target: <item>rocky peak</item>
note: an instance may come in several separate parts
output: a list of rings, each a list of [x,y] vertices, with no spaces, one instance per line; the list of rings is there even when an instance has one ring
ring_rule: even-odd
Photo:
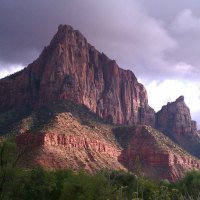
[[[176,103],[180,102],[184,102],[184,96],[181,95],[181,96],[177,98],[175,102],[178,102]]]
[[[83,104],[95,113],[106,120],[118,124],[146,124],[154,126],[155,118],[155,114],[153,109],[149,107],[148,102],[147,93],[143,85],[138,82],[133,72],[121,69],[114,60],[109,59],[105,54],[99,52],[87,42],[86,38],[78,31],[67,25],[60,25],[57,32],[51,41],[49,46],[45,47],[39,58],[22,71],[14,75],[1,80],[0,89],[0,112],[5,111],[21,105],[27,105],[32,107],[39,106],[51,101],[60,100],[70,100],[76,103]]]
[[[53,44],[57,44],[62,42],[63,39],[67,39],[66,38],[69,32],[72,32],[73,30],[71,26],[63,25],[59,25],[57,33],[56,33],[51,42],[51,46]]]
[[[74,38],[85,41],[86,42],[87,42],[83,35],[78,30],[74,30],[71,26],[67,25],[62,25],[62,24],[58,26],[58,30],[56,34],[54,36],[50,43],[50,46],[59,45],[59,44],[62,45],[67,42],[69,42]]]
[[[200,139],[197,129],[197,123],[191,119],[191,116],[189,108],[187,106],[184,101],[184,96],[181,96],[178,98],[173,102],[167,104],[167,105],[163,106],[161,110],[160,111],[156,113],[156,128],[160,130],[188,151],[194,155],[200,157],[199,151]]]
[[[192,134],[196,133],[197,129],[196,124],[193,120],[192,122],[190,111],[184,101],[184,96],[181,96],[175,100],[175,102],[168,103],[167,105],[163,106],[161,110],[155,115],[157,115],[157,119],[156,124],[157,128],[165,132],[170,132],[175,135],[185,135]]]

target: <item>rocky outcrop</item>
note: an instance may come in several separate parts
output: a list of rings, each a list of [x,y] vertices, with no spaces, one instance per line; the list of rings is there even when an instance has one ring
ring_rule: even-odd
[[[39,133],[34,135],[32,134],[22,134],[17,136],[16,139],[19,148],[26,148],[27,152],[23,157],[25,165],[31,167],[35,165],[40,165],[44,167],[49,169],[68,168],[75,170],[84,169],[87,171],[92,172],[98,171],[103,169],[126,170],[123,166],[118,160],[118,156],[120,155],[121,151],[119,147],[114,144],[109,142],[102,139],[84,137],[76,135],[59,134],[53,133]]]
[[[184,97],[180,96],[175,102],[168,103],[167,105],[163,106],[161,110],[157,113],[156,114],[156,128],[163,132],[164,133],[177,143],[179,144],[185,149],[194,155],[200,157],[200,138],[197,129],[197,125],[195,121],[192,121],[189,108],[187,106],[184,101]]]
[[[51,133],[39,133],[35,135],[31,134],[22,134],[17,136],[16,139],[17,143],[19,146],[23,146],[38,147],[43,145],[46,146],[62,147],[68,149],[74,148],[80,150],[89,150],[94,151],[100,153],[106,154],[110,157],[115,157],[120,154],[119,153],[120,150],[118,150],[112,145],[105,141],[74,135],[59,134]]]
[[[98,124],[96,121],[94,127],[93,122],[81,124],[79,117],[74,117],[71,113],[67,112],[62,113],[57,113],[53,120],[51,120],[38,132],[31,133],[30,127],[33,125],[30,123],[28,127],[27,121],[33,121],[32,119],[34,115],[26,117],[28,118],[21,121],[19,132],[22,132],[16,136],[16,142],[19,149],[26,150],[23,156],[23,164],[27,167],[31,167],[37,165],[39,165],[49,169],[69,168],[75,170],[84,169],[89,172],[95,172],[103,169],[126,170],[124,166],[118,161],[118,158],[121,153],[121,146],[117,145],[110,128],[103,124]],[[26,127],[26,131],[24,132],[24,127]]]
[[[132,137],[129,137],[129,142],[126,148],[122,152],[119,158],[120,161],[125,164],[128,169],[133,171],[138,174],[160,179],[160,178],[169,180],[170,181],[176,181],[182,177],[187,171],[194,169],[200,169],[200,160],[193,157],[174,143],[168,138],[161,133],[156,130],[152,128],[147,126],[137,127],[135,131],[133,132]]]
[[[185,103],[184,101],[184,97],[182,96],[178,97],[175,102],[168,103],[167,105],[163,106],[161,110],[156,114],[156,127],[162,131],[165,132],[167,131],[172,133],[175,135],[180,135],[182,136],[190,134],[190,135],[193,134],[193,135],[197,133],[197,127],[196,122],[191,120],[190,110],[189,109]]]
[[[99,52],[92,46],[91,46],[80,32],[72,29],[72,27],[64,25],[60,25],[56,34],[48,47],[45,47],[39,58],[23,70],[17,73],[0,80],[0,112],[5,111],[14,107],[22,105],[27,105],[33,107],[38,106],[50,101],[67,99],[77,103],[86,105],[89,109],[108,121],[118,124],[146,124],[154,126],[155,120],[155,115],[153,109],[149,107],[146,90],[143,85],[138,82],[135,76],[131,71],[121,69],[114,60],[109,59],[105,54]]]

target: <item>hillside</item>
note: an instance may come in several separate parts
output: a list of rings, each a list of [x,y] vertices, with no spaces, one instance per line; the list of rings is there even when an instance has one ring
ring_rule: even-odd
[[[107,124],[100,118],[83,105],[79,105],[68,101],[61,101],[47,104],[36,110],[33,110],[23,118],[15,121],[13,128],[14,132],[9,132],[17,135],[16,140],[19,147],[27,147],[27,151],[23,158],[24,166],[31,167],[36,165],[40,165],[48,169],[56,169],[69,168],[74,170],[83,169],[90,172],[96,172],[104,169],[115,170],[129,170],[135,173],[140,173],[143,175],[155,178],[167,179],[171,181],[177,180],[185,174],[188,170],[195,169],[200,169],[200,161],[192,156],[181,148],[160,132],[148,126],[119,126]],[[0,118],[2,121],[2,115]]]
[[[128,131],[130,133],[131,131],[133,136],[129,135],[129,139],[125,140],[127,141],[126,146],[120,155],[119,159],[129,170],[133,171],[138,174],[145,176],[151,176],[149,177],[160,179],[160,178],[165,179],[172,181],[177,181],[181,177],[188,171],[195,169],[200,169],[200,160],[192,156],[175,143],[169,138],[162,133],[155,129],[149,126],[137,126],[136,128]],[[127,127],[123,130],[122,128],[117,137],[119,141],[124,141],[125,134],[127,133]]]

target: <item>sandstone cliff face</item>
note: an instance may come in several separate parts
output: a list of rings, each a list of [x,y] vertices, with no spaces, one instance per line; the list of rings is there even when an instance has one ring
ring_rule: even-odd
[[[140,174],[160,179],[160,178],[169,180],[170,181],[176,181],[182,177],[187,171],[194,169],[200,169],[200,161],[184,151],[174,143],[161,133],[152,128],[147,126],[137,127],[133,135],[129,138],[129,142],[126,148],[122,152],[119,158],[120,161],[125,164],[128,169]]]
[[[200,138],[198,133],[197,128],[196,122],[191,120],[190,110],[187,106],[184,101],[184,97],[180,96],[175,102],[168,103],[167,105],[163,106],[161,110],[156,114],[156,128],[160,130],[167,135],[172,139],[179,144],[185,149],[194,155],[200,157],[199,151],[200,149]]]
[[[121,149],[112,143],[110,143],[102,138],[89,138],[86,136],[70,135],[66,134],[48,133],[39,133],[35,135],[27,134],[22,134],[17,136],[16,140],[19,147],[26,147],[29,149],[29,153],[24,157],[25,165],[30,167],[34,165],[40,165],[46,168],[51,169],[59,169],[69,168],[75,170],[84,169],[89,172],[93,172],[98,171],[103,169],[126,170],[123,166],[118,160],[118,156],[120,155]]]
[[[161,110],[157,113],[156,127],[161,130],[165,132],[168,131],[173,133],[177,135],[181,135],[182,136],[190,134],[195,134],[197,133],[197,129],[196,122],[191,120],[190,110],[189,109],[185,103],[184,101],[184,97],[182,96],[181,96],[174,102],[166,104],[168,105],[163,106]]]
[[[78,103],[86,105],[90,110],[96,113],[101,117],[111,122],[118,124],[146,124],[154,126],[155,120],[155,115],[153,109],[149,107],[148,103],[146,90],[143,85],[138,82],[135,76],[131,71],[120,69],[114,60],[110,60],[107,56],[97,51],[94,47],[89,44],[82,34],[78,31],[73,30],[70,26],[60,25],[57,33],[52,40],[49,46],[44,49],[39,58],[22,71],[1,80],[0,81],[0,112],[4,111],[20,105],[38,106],[50,101],[68,99]]]

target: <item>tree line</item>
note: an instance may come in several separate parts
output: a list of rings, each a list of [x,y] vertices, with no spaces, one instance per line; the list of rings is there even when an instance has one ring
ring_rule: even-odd
[[[20,165],[20,158],[26,150],[18,150],[13,139],[3,139],[0,140],[0,200],[162,200],[184,200],[189,199],[191,200],[200,199],[200,171],[191,171],[182,179],[178,182],[174,183],[170,183],[167,181],[157,181],[127,172],[121,171],[113,171],[109,170],[100,172],[95,174],[89,174],[81,170],[77,173],[67,169],[59,170],[46,170],[39,166],[30,169],[24,168]]]

